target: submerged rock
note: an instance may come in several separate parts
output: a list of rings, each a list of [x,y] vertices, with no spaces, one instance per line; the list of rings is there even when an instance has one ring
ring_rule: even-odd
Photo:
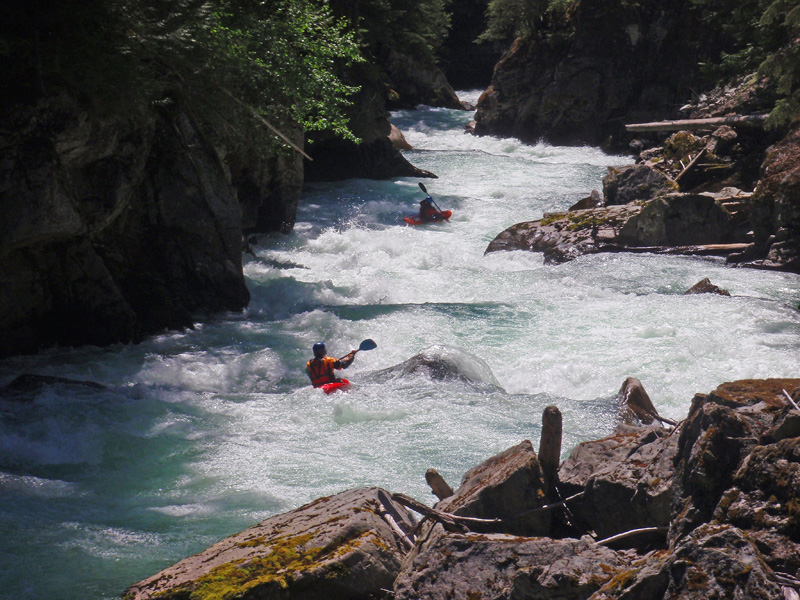
[[[469,384],[494,389],[501,389],[488,364],[480,358],[460,349],[441,345],[435,345],[427,348],[404,362],[394,366],[372,373],[370,377],[380,381],[418,375],[422,375],[436,381],[453,380],[459,380]]]
[[[62,386],[77,389],[83,389],[90,392],[107,391],[109,388],[93,381],[76,380],[67,378],[53,376],[29,374],[24,374],[17,377],[6,385],[0,388],[0,398],[19,401],[31,401],[45,388],[53,386]]]
[[[710,279],[704,278],[685,292],[684,295],[688,295],[710,293],[727,296],[731,294],[726,290],[719,287],[711,283]]]

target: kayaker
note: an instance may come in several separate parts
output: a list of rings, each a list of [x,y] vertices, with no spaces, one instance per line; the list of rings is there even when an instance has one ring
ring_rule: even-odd
[[[345,369],[351,365],[355,357],[356,349],[339,359],[327,356],[325,344],[321,342],[316,342],[312,348],[314,358],[308,361],[306,366],[306,370],[313,386],[317,388],[329,383],[341,382],[341,379],[335,376],[334,370],[338,370]]]
[[[420,208],[419,217],[424,222],[428,222],[437,220],[441,218],[441,215],[437,209],[433,206],[432,196],[428,195],[420,202]]]

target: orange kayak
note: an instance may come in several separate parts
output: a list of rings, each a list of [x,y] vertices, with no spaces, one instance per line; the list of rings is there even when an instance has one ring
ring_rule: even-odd
[[[350,388],[350,382],[346,379],[340,380],[342,381],[325,384],[319,387],[327,394],[330,394],[338,390],[346,390]]]
[[[413,215],[404,217],[403,220],[408,224],[413,226],[426,224],[431,223],[436,223],[449,220],[450,216],[452,215],[452,211],[446,210],[441,212],[435,217],[431,220],[427,221],[423,221],[418,215]]]

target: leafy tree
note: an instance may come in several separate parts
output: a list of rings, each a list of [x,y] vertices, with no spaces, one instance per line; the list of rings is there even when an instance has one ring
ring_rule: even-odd
[[[518,38],[523,40],[530,39],[536,33],[547,29],[549,23],[562,19],[573,0],[490,0],[487,9],[487,27],[485,32],[479,36],[478,41],[483,42],[508,43]]]
[[[274,147],[281,145],[270,131],[264,134],[263,117],[277,124],[300,123],[306,130],[328,128],[343,136],[350,136],[343,110],[355,88],[345,85],[336,74],[339,66],[361,60],[359,50],[345,22],[335,18],[325,0],[266,0],[256,3],[245,0],[84,0],[79,4],[53,0],[9,0],[0,10],[0,82],[7,91],[6,103],[30,101],[66,88],[100,105],[120,110],[121,103],[140,110],[154,102],[165,104],[179,100],[224,144],[261,143]]]
[[[758,77],[767,78],[771,81],[778,100],[768,120],[768,125],[775,127],[783,125],[800,115],[800,0],[691,0],[707,26],[709,35],[705,42],[718,50],[718,54],[712,57],[703,65],[706,71],[718,77],[726,77],[756,73]]]
[[[447,10],[450,0],[332,0],[331,4],[336,13],[345,17],[355,26],[359,41],[366,52],[379,58],[385,57],[392,48],[429,62],[435,61],[435,52],[444,40],[450,26],[450,16]]]
[[[779,99],[768,120],[768,125],[774,127],[782,126],[800,117],[800,0],[777,0],[767,6],[759,22],[760,30],[772,33],[778,32],[779,38],[783,36],[786,41],[760,64],[758,74],[774,80]]]

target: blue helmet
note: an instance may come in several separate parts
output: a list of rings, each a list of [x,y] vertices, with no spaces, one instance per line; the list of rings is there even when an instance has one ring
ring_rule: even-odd
[[[317,342],[312,346],[313,353],[316,358],[323,358],[326,354],[326,350],[324,342]]]

